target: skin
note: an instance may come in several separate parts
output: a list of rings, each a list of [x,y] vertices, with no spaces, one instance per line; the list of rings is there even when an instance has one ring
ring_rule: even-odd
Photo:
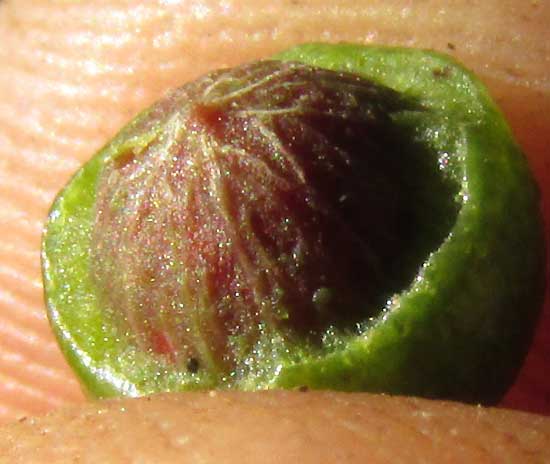
[[[273,463],[290,462],[313,463],[397,463],[401,462],[474,463],[504,462],[509,463],[541,463],[550,460],[550,418],[523,413],[400,397],[322,392],[290,392],[272,391],[259,393],[195,393],[164,395],[139,399],[112,401],[64,410],[39,419],[23,419],[16,423],[0,429],[0,447],[6,460],[12,463],[36,462],[38,455],[41,462],[115,462],[248,463]]]
[[[41,227],[52,199],[76,169],[108,140],[126,121],[168,89],[212,69],[271,55],[296,43],[308,41],[333,41],[374,42],[435,48],[455,55],[480,75],[507,116],[517,138],[527,154],[541,188],[543,214],[550,219],[550,115],[550,44],[547,27],[550,16],[550,3],[491,0],[474,6],[464,0],[447,6],[433,0],[419,3],[371,1],[364,7],[356,1],[340,1],[337,7],[326,7],[332,2],[282,2],[246,1],[232,2],[155,2],[123,1],[81,2],[26,0],[2,1],[0,9],[0,203],[0,421],[7,422],[23,416],[45,412],[69,403],[83,403],[84,397],[51,336],[43,308],[39,258]],[[543,316],[524,369],[503,405],[550,414],[550,379],[547,375],[550,360],[550,310],[547,298]]]

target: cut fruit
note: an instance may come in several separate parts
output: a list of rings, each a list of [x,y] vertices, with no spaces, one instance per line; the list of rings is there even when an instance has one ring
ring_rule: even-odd
[[[50,320],[66,356],[92,395],[107,396],[209,388],[312,388],[377,391],[489,403],[497,401],[512,382],[529,343],[542,298],[544,252],[537,192],[525,161],[501,115],[477,79],[449,57],[427,51],[397,48],[318,44],[296,47],[273,60],[215,73],[177,90],[138,117],[78,172],[54,203],[44,236],[43,269]]]

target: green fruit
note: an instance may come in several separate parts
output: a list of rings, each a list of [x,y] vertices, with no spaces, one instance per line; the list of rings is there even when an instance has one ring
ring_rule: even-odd
[[[543,242],[537,191],[525,161],[501,115],[478,80],[449,57],[423,50],[345,45],[306,45],[291,50],[270,61],[214,73],[179,89],[137,117],[78,172],[57,198],[50,213],[43,244],[43,270],[49,318],[63,351],[89,391],[98,397],[209,388],[288,388],[299,387],[377,391],[489,403],[497,401],[512,382],[527,349],[542,300],[543,278]]]

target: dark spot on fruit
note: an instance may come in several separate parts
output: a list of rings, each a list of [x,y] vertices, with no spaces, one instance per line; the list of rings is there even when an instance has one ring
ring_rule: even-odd
[[[135,158],[135,155],[132,149],[129,149],[117,155],[113,161],[115,169],[121,169],[127,166],[133,162]]]
[[[199,368],[199,363],[198,359],[192,357],[187,360],[187,362],[186,367],[188,371],[188,372],[193,373],[193,374],[198,372]]]
[[[447,66],[446,67],[440,68],[434,68],[432,71],[433,76],[437,78],[446,78],[450,76],[451,74],[451,68]]]
[[[216,137],[222,136],[224,115],[225,113],[220,108],[213,105],[203,104],[198,104],[191,109],[190,120],[196,119],[197,127],[210,133]]]

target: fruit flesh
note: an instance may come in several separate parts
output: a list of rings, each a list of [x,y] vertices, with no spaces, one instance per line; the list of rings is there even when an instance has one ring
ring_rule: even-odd
[[[548,4],[544,2],[489,1],[481,4],[428,2],[416,5],[409,2],[370,2],[367,7],[356,2],[340,2],[338,11],[318,4],[299,5],[287,16],[285,3],[267,5],[256,1],[247,6],[250,18],[217,10],[217,2],[208,5],[211,13],[203,18],[190,14],[189,3],[157,5],[155,10],[137,2],[100,4],[81,2],[73,4],[22,0],[16,2],[2,1],[0,63],[0,92],[3,104],[1,108],[2,206],[5,221],[1,223],[2,289],[0,314],[2,325],[0,370],[2,398],[0,420],[5,421],[26,414],[49,410],[67,402],[83,401],[79,387],[58,351],[44,317],[38,257],[41,225],[53,197],[73,171],[138,110],[159,97],[161,93],[210,69],[268,55],[298,42],[328,39],[358,42],[369,41],[437,48],[458,56],[482,77],[505,112],[534,169],[542,191],[545,216],[550,218],[547,155],[550,107],[548,88]],[[506,404],[516,407],[547,412],[548,368],[548,314],[545,310],[544,327],[539,330],[528,365]],[[163,38],[160,49],[153,47],[155,37]]]

